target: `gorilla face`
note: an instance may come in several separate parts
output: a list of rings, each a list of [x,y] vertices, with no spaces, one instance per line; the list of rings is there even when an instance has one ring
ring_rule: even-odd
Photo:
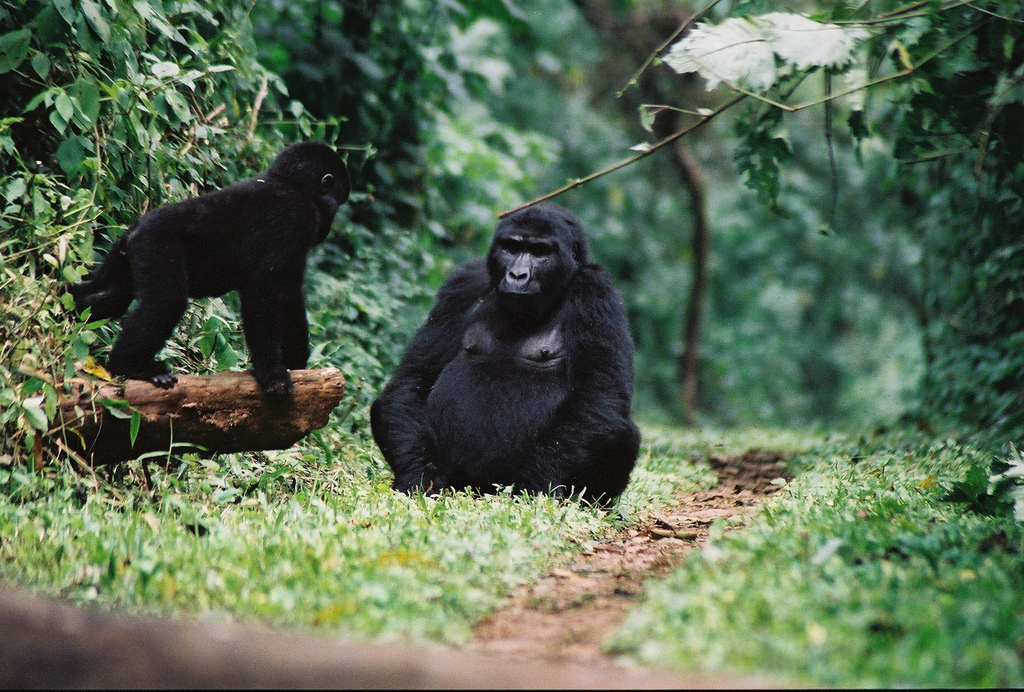
[[[567,218],[560,208],[541,207],[526,210],[503,221],[498,227],[488,255],[487,264],[493,287],[497,292],[500,306],[507,311],[522,316],[543,317],[553,305],[558,303],[586,255],[586,245],[582,230],[574,228],[575,217]]]

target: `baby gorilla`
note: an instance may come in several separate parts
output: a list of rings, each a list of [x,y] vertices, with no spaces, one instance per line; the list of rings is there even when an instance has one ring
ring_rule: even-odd
[[[308,250],[325,239],[340,205],[349,197],[350,181],[344,164],[334,149],[322,143],[304,142],[286,147],[262,175],[200,197],[161,207],[141,217],[133,227],[114,243],[103,264],[70,289],[79,312],[91,307],[91,319],[117,318],[125,314],[133,300],[138,302],[122,321],[122,328],[108,358],[107,367],[111,374],[149,381],[160,388],[172,388],[178,379],[155,357],[181,319],[189,298],[220,296],[232,290],[239,290],[244,333],[256,379],[266,395],[289,395],[294,387],[288,370],[305,368],[309,354],[308,329],[302,285]]]

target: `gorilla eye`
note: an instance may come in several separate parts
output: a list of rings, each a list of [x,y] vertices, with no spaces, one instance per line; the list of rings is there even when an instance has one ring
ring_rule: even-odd
[[[334,183],[334,178],[333,174],[327,174],[323,176],[320,184],[322,192],[326,192],[330,191],[333,187]]]

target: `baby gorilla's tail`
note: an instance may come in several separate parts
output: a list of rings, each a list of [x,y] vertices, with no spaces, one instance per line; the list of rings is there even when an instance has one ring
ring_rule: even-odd
[[[102,264],[91,272],[83,282],[73,285],[69,289],[75,301],[76,308],[80,313],[91,306],[90,319],[118,318],[125,314],[133,298],[134,288],[126,253],[127,238],[129,234],[125,233],[114,243]]]

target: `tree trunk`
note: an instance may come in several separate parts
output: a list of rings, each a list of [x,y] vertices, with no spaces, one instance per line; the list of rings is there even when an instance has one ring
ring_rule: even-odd
[[[312,431],[323,427],[344,393],[344,378],[336,368],[292,371],[293,396],[279,400],[265,396],[250,373],[223,372],[210,376],[181,376],[172,389],[160,389],[146,381],[130,380],[123,384],[107,383],[100,385],[77,379],[72,386],[72,393],[60,402],[64,445],[98,465],[133,459],[150,452],[203,451],[217,453],[287,448]],[[137,436],[132,445],[131,434],[133,410],[140,414]],[[116,417],[110,409],[121,412]]]
[[[699,350],[708,283],[707,272],[710,247],[710,234],[706,211],[706,187],[698,165],[687,147],[678,143],[674,150],[677,167],[690,196],[693,223],[691,241],[693,273],[690,293],[684,316],[684,350],[679,361],[679,376],[681,387],[682,402],[688,424],[696,424],[696,404],[700,371]]]

